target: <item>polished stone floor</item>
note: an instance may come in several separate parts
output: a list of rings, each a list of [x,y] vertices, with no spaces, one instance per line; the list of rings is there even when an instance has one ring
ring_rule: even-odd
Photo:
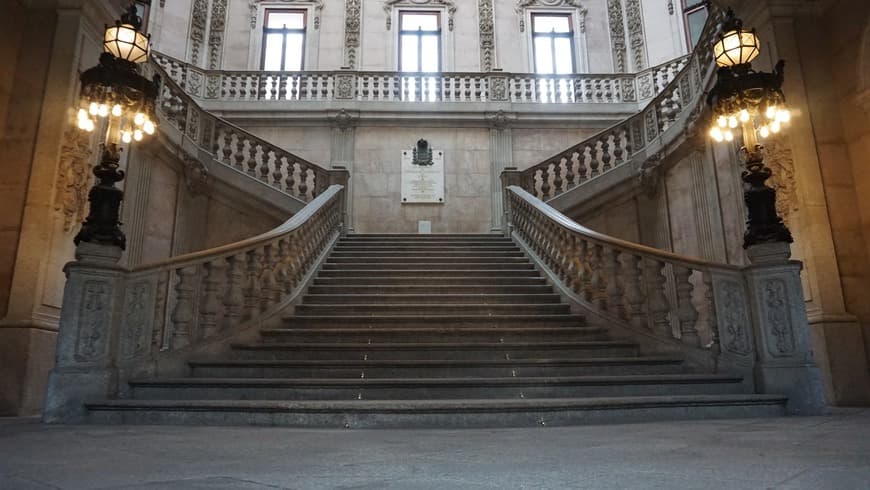
[[[588,488],[833,489],[870,489],[870,409],[846,409],[828,417],[706,421],[550,428],[481,430],[310,430],[242,427],[44,426],[31,419],[0,419],[0,489],[190,489],[194,490],[327,489],[538,489]]]

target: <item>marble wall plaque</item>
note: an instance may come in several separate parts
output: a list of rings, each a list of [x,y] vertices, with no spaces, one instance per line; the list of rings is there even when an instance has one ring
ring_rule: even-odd
[[[444,156],[442,150],[431,149],[431,160],[427,158],[415,158],[415,149],[402,150],[401,161],[401,193],[402,203],[444,203],[445,191]]]

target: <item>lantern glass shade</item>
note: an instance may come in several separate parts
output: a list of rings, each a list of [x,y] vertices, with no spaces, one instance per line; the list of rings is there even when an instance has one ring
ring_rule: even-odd
[[[749,63],[758,56],[760,52],[759,48],[760,40],[753,31],[745,31],[741,29],[737,29],[724,34],[714,46],[714,55],[718,66],[723,67],[730,67],[741,64]]]
[[[109,53],[118,58],[137,63],[143,63],[147,58],[149,43],[148,37],[138,31],[131,24],[120,24],[115,26],[111,26],[106,29],[104,37],[104,51]]]

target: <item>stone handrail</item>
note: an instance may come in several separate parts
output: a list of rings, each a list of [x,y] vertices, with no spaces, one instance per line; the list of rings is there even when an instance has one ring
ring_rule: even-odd
[[[59,333],[56,366],[52,372],[45,414],[47,421],[75,420],[81,413],[85,399],[122,395],[126,380],[159,372],[179,374],[184,371],[184,359],[192,352],[212,350],[270,320],[299,298],[327,253],[343,231],[346,179],[344,185],[330,185],[290,219],[271,231],[239,242],[130,269],[116,265],[121,249],[84,243],[77,250],[77,260],[66,265],[67,277]]]
[[[640,112],[553,156],[523,171],[522,186],[540,199],[549,200],[607,172],[628,163],[637,154],[654,154],[653,147],[662,147],[664,138],[676,136],[705,102],[704,95],[705,88],[715,73],[712,49],[712,43],[725,12],[711,4],[709,17],[695,49],[683,63],[680,70]]]
[[[246,174],[252,178],[304,202],[308,202],[325,190],[330,181],[330,171],[276,146],[225,120],[216,116],[205,110],[185,91],[159,63],[148,63],[147,68],[162,77],[158,106],[162,124],[169,124],[192,141],[196,147],[212,155],[215,161]]]
[[[178,83],[190,94],[197,98],[227,101],[321,101],[344,100],[390,102],[479,102],[544,103],[635,103],[649,99],[666,86],[683,67],[688,58],[682,57],[634,74],[589,74],[545,75],[501,72],[413,73],[374,71],[310,71],[292,72],[204,70],[161,53],[152,52],[152,57]]]
[[[740,373],[749,387],[759,392],[786,394],[789,398],[789,409],[795,413],[824,413],[825,401],[820,374],[813,359],[800,276],[801,263],[790,260],[788,243],[767,243],[748,250],[752,266],[738,267],[695,259],[613,238],[582,227],[518,185],[521,172],[507,171],[502,174],[508,233],[527,251],[553,282],[572,302],[591,314],[591,320],[634,339],[647,352],[680,352],[689,364],[719,372]]]

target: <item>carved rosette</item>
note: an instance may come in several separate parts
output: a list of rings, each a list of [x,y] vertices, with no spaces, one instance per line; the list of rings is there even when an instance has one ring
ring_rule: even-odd
[[[482,71],[491,71],[493,67],[494,55],[494,19],[493,0],[479,0],[478,4],[479,10],[479,26],[480,48],[480,65]]]
[[[190,50],[189,57],[191,64],[199,64],[200,54],[205,37],[206,26],[208,14],[208,0],[194,0],[192,8],[190,31]]]
[[[356,70],[357,60],[357,54],[360,44],[361,6],[361,0],[346,0],[345,7],[345,66]]]
[[[631,50],[634,71],[639,71],[647,68],[647,59],[645,45],[645,39],[643,25],[643,15],[640,0],[626,0],[626,15],[629,43]]]
[[[608,20],[610,29],[611,43],[613,57],[614,71],[618,73],[623,73],[627,71],[626,60],[626,48],[625,31],[623,17],[623,11],[622,0],[608,0],[607,4],[608,10]]]
[[[84,219],[87,213],[88,193],[93,180],[89,165],[92,152],[90,140],[87,134],[75,128],[70,128],[64,133],[59,162],[55,199],[55,209],[63,216],[63,230],[68,233],[74,231]]]
[[[416,6],[421,5],[438,6],[446,7],[448,15],[447,24],[450,31],[454,31],[454,19],[457,8],[455,1],[451,0],[384,0],[383,7],[386,17],[386,29],[390,31],[392,24],[392,11],[394,7],[403,5]]]

